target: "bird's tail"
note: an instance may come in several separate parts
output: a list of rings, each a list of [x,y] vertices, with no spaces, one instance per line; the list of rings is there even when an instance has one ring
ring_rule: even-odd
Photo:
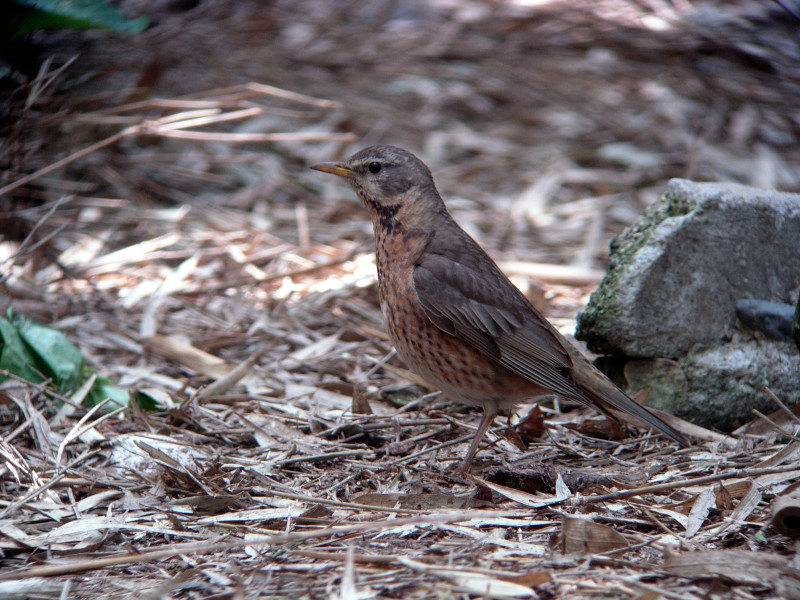
[[[603,412],[611,412],[613,416],[620,416],[624,419],[628,415],[657,430],[677,442],[684,447],[688,447],[689,443],[685,436],[647,408],[633,400],[606,377],[593,367],[589,369],[573,369],[575,380],[582,392]]]

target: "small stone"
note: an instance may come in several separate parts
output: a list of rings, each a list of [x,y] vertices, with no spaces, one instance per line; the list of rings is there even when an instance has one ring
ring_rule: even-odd
[[[787,341],[792,340],[793,320],[795,309],[792,305],[761,300],[744,299],[737,302],[735,307],[737,317],[741,323],[753,330],[760,331],[772,339]]]
[[[798,299],[797,304],[794,315],[793,330],[793,334],[794,340],[799,350],[800,350],[800,295],[798,295]]]

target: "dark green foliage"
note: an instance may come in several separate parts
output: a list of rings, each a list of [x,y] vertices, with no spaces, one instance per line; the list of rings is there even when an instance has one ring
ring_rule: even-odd
[[[2,41],[7,42],[27,33],[44,29],[64,28],[83,29],[102,29],[131,34],[140,32],[149,24],[146,18],[127,19],[113,6],[102,0],[6,0],[4,10],[4,21],[2,29]]]
[[[6,371],[33,383],[52,382],[48,385],[61,395],[69,395],[78,389],[93,373],[85,364],[84,358],[80,352],[64,334],[59,331],[9,310],[7,319],[0,318],[0,370]],[[129,395],[127,391],[117,387],[108,379],[97,377],[85,400],[85,404],[94,405],[107,398],[111,399],[109,405],[112,409],[129,404]],[[0,381],[7,379],[0,374]]]

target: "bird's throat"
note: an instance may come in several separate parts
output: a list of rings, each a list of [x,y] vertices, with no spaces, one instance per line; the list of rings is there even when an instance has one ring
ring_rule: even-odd
[[[376,225],[379,226],[384,234],[394,233],[403,228],[401,223],[396,220],[396,215],[401,205],[383,205],[376,201],[368,199],[364,200],[374,217]]]

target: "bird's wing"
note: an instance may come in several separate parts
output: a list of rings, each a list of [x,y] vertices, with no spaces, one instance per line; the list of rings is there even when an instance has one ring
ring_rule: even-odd
[[[413,270],[414,287],[426,315],[441,329],[472,345],[511,371],[565,398],[578,401],[610,416],[610,408],[635,417],[686,446],[686,439],[677,431],[645,407],[638,404],[595,369],[566,341],[528,301],[480,248],[476,245],[460,245],[457,253],[447,247],[429,248],[419,259]]]
[[[454,257],[448,252],[425,252],[414,267],[413,280],[416,292],[427,316],[441,329],[472,345],[500,364],[531,381],[565,397],[587,403],[587,399],[578,391],[570,375],[573,362],[559,335],[485,254],[479,261],[467,251]]]

